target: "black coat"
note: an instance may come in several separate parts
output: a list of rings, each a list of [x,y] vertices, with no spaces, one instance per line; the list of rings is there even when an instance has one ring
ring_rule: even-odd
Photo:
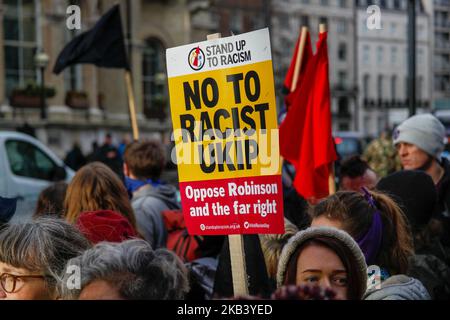
[[[445,246],[450,247],[450,162],[446,159],[442,159],[441,164],[445,170],[444,175],[436,186],[438,195],[438,200],[436,209],[435,218],[442,222],[444,231],[441,240]]]
[[[263,253],[261,247],[259,237],[258,235],[243,235],[243,238],[245,254],[246,270],[248,282],[248,291],[251,296],[260,296],[264,298],[269,298],[272,290],[268,276]],[[229,244],[228,239],[226,239],[219,258],[219,262],[215,277],[214,290],[214,297],[223,298],[228,298],[234,296],[233,289]]]

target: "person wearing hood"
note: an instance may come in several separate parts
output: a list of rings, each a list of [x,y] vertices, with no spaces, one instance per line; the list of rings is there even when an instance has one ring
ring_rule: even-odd
[[[428,292],[421,282],[415,278],[411,278],[405,275],[397,275],[392,277],[381,283],[380,288],[374,287],[370,288],[365,294],[363,298],[365,300],[430,300],[430,296]]]
[[[328,227],[311,227],[292,236],[282,250],[277,269],[277,288],[288,285],[301,285],[318,286],[324,289],[331,289],[336,294],[334,299],[339,300],[361,300],[366,290],[368,281],[367,268],[364,255],[356,242],[344,231]]]
[[[171,185],[164,184],[159,180],[166,163],[166,159],[164,150],[160,144],[154,141],[146,141],[144,142],[134,142],[126,148],[124,156],[124,164],[123,168],[127,190],[131,196],[131,203],[136,215],[137,227],[137,231],[151,244],[154,249],[162,248],[166,247],[167,237],[168,236],[161,213],[165,210],[175,210],[180,208],[177,198],[177,191],[175,187]]]
[[[427,289],[433,299],[444,300],[450,299],[450,254],[441,243],[438,238],[433,232],[433,227],[430,223],[437,200],[437,193],[431,177],[422,171],[409,170],[395,173],[381,179],[377,185],[377,189],[386,193],[393,198],[402,209],[406,216],[410,224],[413,236],[415,253],[410,259],[409,269],[407,274],[420,280]]]
[[[86,212],[81,213],[77,219],[76,226],[90,242],[94,245],[102,241],[118,243],[129,239],[138,238],[138,234],[128,220],[122,214],[109,210],[98,210],[100,211]]]
[[[435,218],[442,223],[443,229],[441,240],[445,246],[450,247],[450,165],[449,161],[441,156],[444,150],[447,139],[444,125],[434,116],[430,114],[421,114],[408,118],[395,129],[393,137],[394,144],[396,147],[404,170],[418,170],[423,171],[431,177],[436,187],[438,196],[437,204],[434,215]]]

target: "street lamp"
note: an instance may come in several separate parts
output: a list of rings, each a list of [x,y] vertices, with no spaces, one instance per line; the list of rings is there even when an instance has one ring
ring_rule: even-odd
[[[408,51],[409,49],[408,58],[408,85],[409,107],[409,116],[415,115],[416,111],[416,0],[408,0]]]
[[[40,72],[41,82],[41,98],[40,102],[41,114],[41,119],[46,119],[47,117],[46,107],[45,86],[45,70],[49,62],[49,57],[46,53],[41,51],[42,52],[37,53],[35,57],[35,64],[37,68],[39,68]]]

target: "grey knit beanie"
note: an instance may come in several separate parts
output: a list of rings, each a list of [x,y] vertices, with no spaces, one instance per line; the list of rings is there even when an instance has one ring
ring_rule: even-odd
[[[401,142],[413,144],[433,157],[439,160],[441,152],[444,150],[446,137],[445,128],[441,122],[436,117],[431,114],[419,114],[421,115],[416,115],[407,119],[396,128],[393,135],[394,145],[396,145]]]
[[[368,277],[367,272],[367,267],[364,256],[358,245],[349,234],[344,231],[338,229],[327,227],[311,227],[299,232],[289,239],[288,243],[284,247],[282,251],[278,265],[277,274],[277,288],[283,286],[288,264],[290,259],[301,245],[307,241],[312,239],[321,237],[326,238],[332,238],[340,242],[342,245],[347,247],[353,254],[357,265],[356,268],[358,273],[357,277],[359,280],[361,286],[357,292],[361,292],[361,298],[367,288],[367,281]]]

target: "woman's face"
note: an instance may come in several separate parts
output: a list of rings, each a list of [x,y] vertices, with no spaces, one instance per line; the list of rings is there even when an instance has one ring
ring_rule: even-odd
[[[49,300],[54,298],[45,283],[43,275],[35,272],[32,272],[26,269],[20,268],[16,268],[2,262],[0,262],[0,299],[11,300]],[[13,292],[6,292],[11,291]]]
[[[335,299],[344,300],[348,299],[347,276],[347,272],[340,258],[330,249],[326,247],[314,244],[310,244],[301,251],[297,263],[296,285],[317,285],[323,288],[331,288],[336,294]]]

